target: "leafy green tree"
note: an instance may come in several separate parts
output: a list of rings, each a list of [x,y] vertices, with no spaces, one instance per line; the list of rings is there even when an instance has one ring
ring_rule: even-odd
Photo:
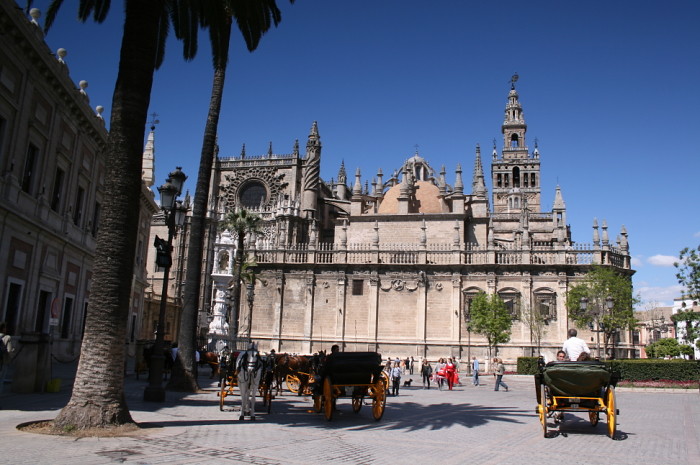
[[[681,344],[674,338],[664,338],[647,345],[645,348],[647,355],[651,358],[660,358],[684,356],[691,355],[693,351],[692,347],[685,344]]]
[[[595,266],[587,274],[582,282],[572,287],[567,294],[566,301],[569,319],[573,321],[574,325],[581,328],[595,323],[597,313],[599,328],[603,335],[603,341],[605,353],[614,353],[615,345],[615,336],[620,330],[633,330],[637,322],[634,316],[634,307],[638,300],[633,294],[631,277],[621,273],[610,267]],[[582,297],[587,299],[586,310],[582,308],[581,301]],[[608,297],[612,299],[612,307],[608,308]]]
[[[547,325],[548,323],[547,316],[542,314],[541,310],[529,304],[528,306],[524,307],[522,313],[522,322],[529,328],[531,341],[535,344],[537,350],[537,354],[539,354],[541,345],[541,341],[548,328]]]
[[[471,330],[486,337],[488,345],[489,355],[489,359],[494,355],[498,355],[498,345],[508,342],[511,334],[512,318],[503,300],[496,294],[488,295],[483,292],[481,292],[473,298],[470,308],[470,324]]]
[[[231,333],[234,337],[238,337],[241,285],[242,275],[244,271],[243,267],[245,254],[245,239],[247,235],[260,232],[262,227],[262,218],[258,215],[250,212],[244,208],[240,208],[235,211],[228,213],[220,224],[220,229],[230,231],[236,235],[236,246],[230,291],[231,289],[231,310],[230,327]]]
[[[228,61],[228,54],[232,25],[235,20],[250,52],[256,49],[262,37],[273,25],[277,26],[281,20],[281,13],[276,4],[276,0],[227,0],[225,21],[221,29],[210,29],[210,38],[212,43],[214,72],[210,102],[203,138],[196,188],[193,203],[193,211],[189,238],[187,264],[198,264],[203,262],[206,231],[211,230],[207,216],[210,190],[211,173],[216,151],[216,139]],[[178,345],[182,349],[168,385],[168,389],[193,392],[198,391],[195,357],[202,272],[199,266],[187,266]]]
[[[217,30],[222,24],[224,3],[199,0],[177,0],[143,1],[125,0],[124,5],[125,16],[117,78],[113,95],[109,135],[105,153],[105,194],[97,242],[90,302],[86,317],[80,360],[70,400],[54,420],[55,427],[77,429],[108,427],[133,422],[125,401],[123,371],[128,313],[130,309],[131,287],[139,222],[143,142],[154,72],[163,62],[167,36],[171,28],[177,38],[183,40],[185,60],[193,59],[197,50],[197,31],[201,27]],[[77,17],[82,21],[92,18],[100,23],[106,20],[111,0],[80,0]],[[45,30],[50,28],[64,0],[52,0],[46,15]]]
[[[681,249],[679,256],[679,261],[673,264],[677,270],[676,277],[678,281],[685,289],[685,294],[687,298],[695,300],[700,300],[700,245],[697,249],[687,248]]]

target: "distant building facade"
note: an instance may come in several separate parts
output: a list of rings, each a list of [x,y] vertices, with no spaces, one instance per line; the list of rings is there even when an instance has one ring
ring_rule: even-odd
[[[320,178],[321,140],[318,125],[314,122],[303,151],[297,140],[290,155],[275,154],[271,146],[267,154],[249,157],[244,147],[239,157],[218,157],[212,193],[219,215],[243,206],[263,216],[263,233],[247,239],[248,260],[257,262],[261,281],[241,294],[239,337],[257,339],[262,348],[286,352],[311,353],[338,343],[345,350],[378,351],[385,355],[440,357],[486,356],[486,338],[470,331],[470,302],[478,292],[497,293],[506,303],[513,317],[511,341],[500,348],[500,356],[509,359],[541,352],[552,355],[564,340],[569,324],[565,302],[566,292],[596,264],[615,268],[628,275],[632,274],[627,233],[623,228],[615,242],[610,240],[606,224],[593,220],[592,244],[574,243],[566,218],[567,212],[560,186],[555,186],[552,209],[542,212],[541,158],[537,143],[532,151],[527,144],[527,127],[517,90],[511,86],[501,127],[504,142],[499,153],[495,143],[490,155],[492,195],[487,190],[480,146],[476,146],[470,188],[465,188],[461,164],[448,176],[444,165],[438,171],[418,152],[386,175],[380,167],[374,176],[362,178],[359,168],[350,180],[342,162],[336,180],[325,181]],[[228,230],[217,234],[211,263],[212,303],[210,332],[217,335],[228,331],[229,291],[236,240]],[[525,317],[533,311],[543,315],[546,324],[539,348]],[[634,356],[629,333],[617,343],[618,356]],[[594,340],[585,328],[579,334]]]
[[[105,150],[108,135],[100,114],[90,108],[84,82],[79,89],[71,79],[61,50],[54,55],[45,43],[36,18],[27,18],[14,2],[1,2],[0,7],[0,192],[0,297],[0,320],[7,321],[9,333],[23,346],[17,357],[12,389],[16,391],[42,391],[47,380],[51,355],[62,361],[74,360],[79,353],[89,299],[95,249],[101,209],[104,202]],[[142,315],[146,278],[145,256],[151,217],[157,210],[152,193],[145,185],[142,192],[140,229],[133,281],[128,344],[134,341]]]

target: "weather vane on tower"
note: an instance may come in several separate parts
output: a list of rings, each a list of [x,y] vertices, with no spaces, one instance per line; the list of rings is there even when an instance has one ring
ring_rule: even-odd
[[[150,115],[151,117],[151,121],[149,122],[150,126],[151,131],[155,130],[155,126],[161,122],[157,119],[158,115],[158,114],[154,112]]]
[[[517,82],[519,78],[518,73],[517,75],[517,71],[511,78],[510,80],[511,84],[511,89],[515,89],[515,82]]]

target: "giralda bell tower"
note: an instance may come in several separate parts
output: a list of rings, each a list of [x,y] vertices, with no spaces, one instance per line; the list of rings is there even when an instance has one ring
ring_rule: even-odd
[[[492,174],[493,196],[492,201],[494,213],[520,213],[525,209],[534,213],[540,212],[540,166],[539,151],[536,144],[532,155],[528,151],[526,140],[527,126],[525,122],[523,112],[515,86],[518,77],[516,73],[511,80],[511,86],[505,111],[505,118],[502,126],[503,140],[503,149],[499,158],[494,140],[491,169]]]

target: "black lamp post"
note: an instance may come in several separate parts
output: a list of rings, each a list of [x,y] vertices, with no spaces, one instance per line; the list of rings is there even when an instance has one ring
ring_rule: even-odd
[[[253,264],[249,264],[248,267],[249,276],[249,280],[246,284],[246,294],[248,306],[248,327],[247,334],[249,342],[251,337],[252,331],[252,320],[253,308],[255,293],[254,291],[256,278],[256,266]]]
[[[464,317],[467,331],[468,335],[467,352],[467,358],[469,363],[468,367],[468,374],[472,375],[471,345],[471,314],[470,312],[471,300],[467,300],[466,305],[464,309]]]
[[[169,273],[172,262],[172,241],[176,237],[178,229],[184,225],[187,209],[177,198],[181,193],[184,182],[188,177],[181,171],[181,167],[177,167],[175,171],[171,172],[165,184],[157,188],[161,197],[161,208],[164,214],[166,225],[168,229],[168,236],[167,241],[156,236],[154,244],[157,250],[156,264],[163,269],[163,277],[160,306],[155,341],[150,358],[149,369],[149,383],[144,392],[144,401],[161,402],[165,401],[165,392],[162,382],[164,366],[164,331],[168,289]]]

